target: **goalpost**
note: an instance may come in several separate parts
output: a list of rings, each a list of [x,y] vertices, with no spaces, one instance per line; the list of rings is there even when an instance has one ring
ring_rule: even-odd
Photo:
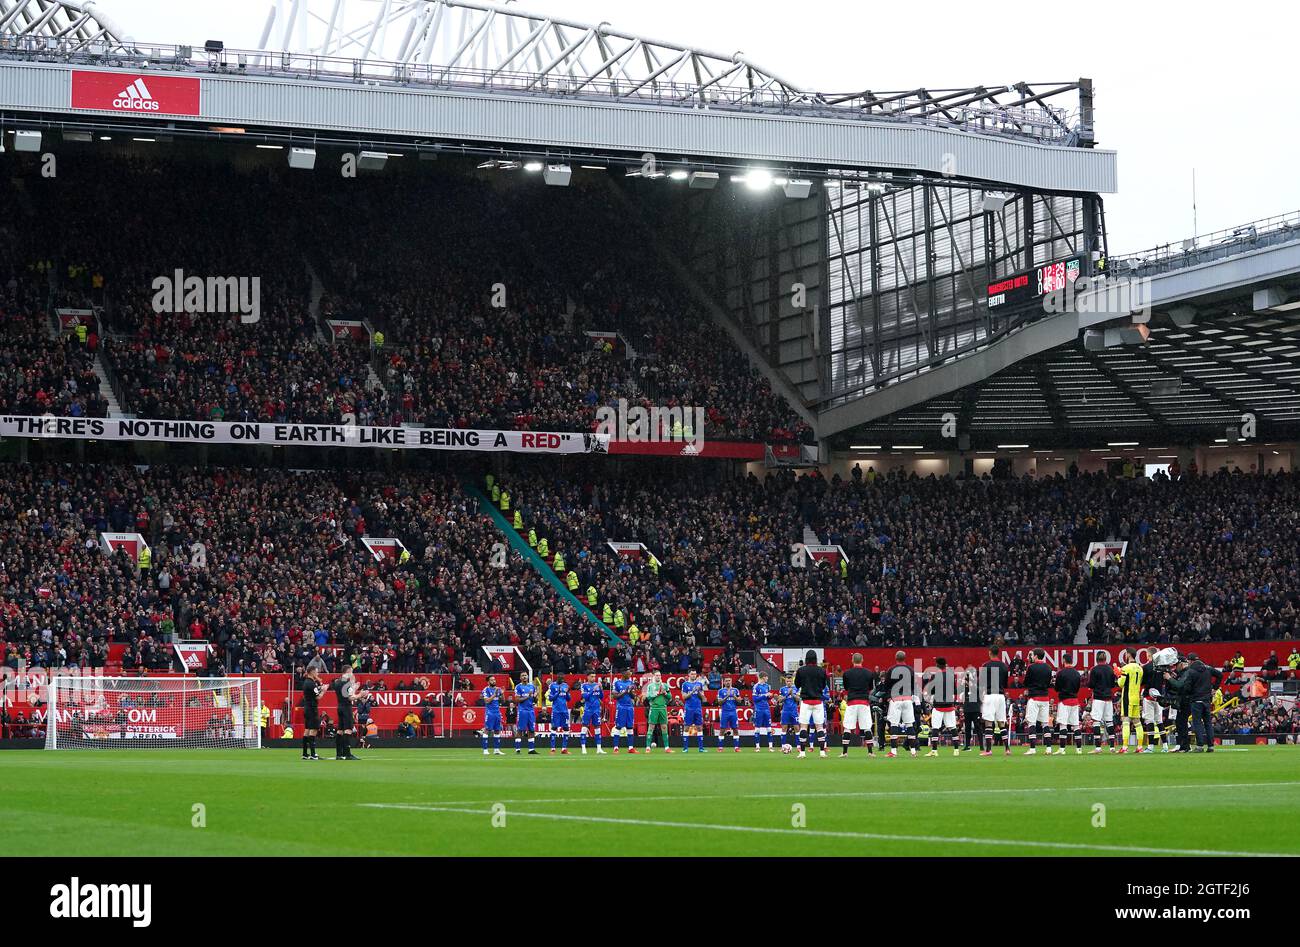
[[[261,746],[260,709],[262,704],[259,678],[113,677],[54,674],[49,681],[46,714],[46,749],[181,748],[257,748]]]

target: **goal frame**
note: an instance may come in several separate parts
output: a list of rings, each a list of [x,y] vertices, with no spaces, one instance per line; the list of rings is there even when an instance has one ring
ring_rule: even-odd
[[[222,676],[218,677],[180,676],[98,675],[87,677],[54,673],[47,680],[46,725],[46,750],[73,749],[93,749],[82,745],[60,746],[59,735],[59,683],[63,681],[86,682],[81,686],[102,688],[106,685],[123,684],[122,691],[130,690],[129,685],[144,682],[175,682],[182,686],[171,692],[181,695],[187,694],[186,684],[200,684],[205,686],[193,688],[189,693],[200,693],[222,687],[239,688],[251,685],[251,698],[248,702],[243,728],[251,730],[252,737],[244,737],[241,743],[227,746],[196,746],[185,743],[183,723],[181,730],[182,739],[165,743],[167,749],[262,749],[262,731],[258,717],[262,705],[261,678],[254,676]],[[146,739],[128,741],[133,748],[159,748],[163,741]],[[115,741],[104,740],[101,749],[113,748]],[[182,705],[182,721],[185,709]]]

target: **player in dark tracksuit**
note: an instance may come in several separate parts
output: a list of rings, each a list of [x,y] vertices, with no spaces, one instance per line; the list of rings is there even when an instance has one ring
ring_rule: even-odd
[[[877,681],[873,671],[862,666],[861,654],[854,654],[853,666],[844,672],[842,682],[847,710],[842,732],[842,756],[848,755],[853,731],[858,729],[862,734],[862,739],[869,756],[874,752],[874,726],[871,720],[870,704]]]
[[[1044,650],[1036,647],[1031,654],[1031,662],[1026,670],[1023,683],[1026,694],[1026,736],[1030,753],[1036,752],[1038,744],[1043,741],[1044,733],[1050,722],[1050,693],[1054,675],[1045,660]],[[1047,743],[1050,752],[1050,730],[1046,730],[1049,736]]]
[[[956,726],[956,707],[959,697],[956,675],[953,669],[948,667],[945,657],[936,657],[936,669],[927,675],[925,683],[925,695],[932,708],[930,726],[929,756],[938,756],[938,747],[950,738],[955,752],[958,752]]]
[[[1114,667],[1110,663],[1096,664],[1091,668],[1088,687],[1092,692],[1091,718],[1094,724],[1094,744],[1092,753],[1101,753],[1103,744],[1108,744],[1115,750],[1114,694],[1118,685]]]
[[[1000,723],[1006,730],[1006,755],[1011,753],[1010,745],[1012,721],[1008,712],[1007,693],[1009,682],[1009,672],[1006,663],[1001,659],[999,646],[989,648],[990,659],[980,667],[981,720],[983,729],[981,741],[983,748],[980,755],[991,756],[997,727]]]
[[[1079,694],[1082,684],[1082,676],[1078,670],[1072,667],[1065,667],[1057,671],[1055,678],[1055,687],[1057,694],[1056,722],[1057,726],[1057,755],[1065,755],[1067,743],[1073,742],[1077,753],[1082,753],[1082,732],[1079,726]]]
[[[806,655],[804,664],[795,672],[794,683],[799,692],[800,701],[799,716],[799,749],[801,758],[809,745],[810,738],[809,727],[814,727],[819,750],[822,756],[826,756],[826,695],[830,679],[825,669],[818,664],[816,653],[810,649]]]

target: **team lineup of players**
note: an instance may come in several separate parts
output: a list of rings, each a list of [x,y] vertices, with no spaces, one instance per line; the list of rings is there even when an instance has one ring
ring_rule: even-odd
[[[986,757],[1005,739],[1005,753],[1011,753],[1008,720],[1009,670],[996,645],[982,667],[957,671],[940,656],[932,669],[920,675],[906,662],[906,652],[896,652],[896,663],[882,673],[863,667],[861,654],[843,674],[839,693],[842,757],[847,756],[856,733],[869,755],[888,742],[888,757],[896,757],[901,745],[914,757],[923,741],[931,758],[943,746],[950,746],[954,755],[977,748]],[[1086,685],[1092,695],[1093,752],[1127,753],[1131,733],[1136,735],[1136,751],[1151,752],[1161,743],[1167,712],[1161,701],[1166,671],[1152,662],[1140,665],[1130,651],[1121,652],[1119,665],[1101,664],[1090,668],[1087,679],[1075,668],[1050,669],[1042,649],[1034,649],[1024,676],[1026,756],[1036,754],[1041,743],[1046,755],[1064,755],[1070,746],[1082,755],[1081,692]],[[827,709],[831,706],[830,677],[810,650],[802,666],[777,689],[761,679],[745,695],[725,676],[714,698],[718,709],[717,750],[722,752],[729,737],[734,752],[741,752],[739,710],[742,704],[753,708],[754,750],[776,752],[778,737],[782,751],[803,757],[815,743],[821,757],[827,757]],[[681,751],[688,752],[695,737],[698,752],[705,752],[704,717],[707,683],[691,669],[675,694],[657,671],[639,686],[626,671],[609,688],[615,716],[610,730],[613,752],[635,753],[635,706],[646,705],[647,721],[643,753],[657,746],[669,754],[668,707],[681,706]],[[597,754],[604,754],[602,735],[606,688],[593,673],[578,685],[576,702],[566,680],[547,682],[544,696],[550,705],[550,752],[565,754],[576,724],[583,755],[592,736]],[[481,694],[485,712],[483,755],[502,755],[503,702],[516,705],[515,753],[536,754],[539,689],[525,672],[509,694],[491,676]]]

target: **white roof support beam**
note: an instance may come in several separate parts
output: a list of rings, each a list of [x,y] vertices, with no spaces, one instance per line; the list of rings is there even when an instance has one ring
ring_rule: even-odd
[[[743,102],[772,91],[778,101],[807,94],[776,76],[736,57],[613,31],[604,23],[595,26],[525,12],[519,8],[474,0],[312,0],[296,0],[291,13],[283,0],[274,0],[261,43],[264,52],[285,52],[382,61],[397,64],[442,66],[443,76],[469,69],[481,71],[490,79],[530,72],[518,79],[523,88],[535,88],[562,76],[579,90],[596,82],[619,85],[619,95],[632,95],[666,84],[699,88],[706,83],[722,97]],[[438,57],[439,40],[459,32],[459,40],[448,56]],[[278,43],[279,50],[267,49],[267,42]]]

